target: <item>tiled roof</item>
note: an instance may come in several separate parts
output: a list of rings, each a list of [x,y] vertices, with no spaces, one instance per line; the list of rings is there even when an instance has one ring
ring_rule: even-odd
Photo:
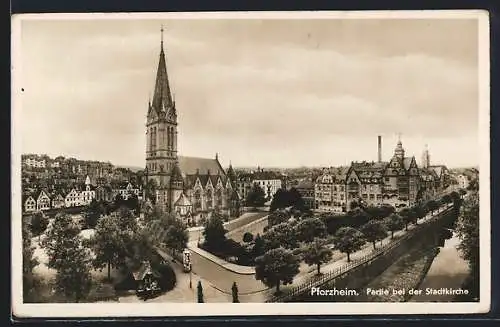
[[[314,184],[311,180],[307,179],[304,179],[300,181],[295,188],[300,189],[314,188]]]
[[[175,206],[191,206],[191,202],[189,200],[185,195],[184,193],[181,193],[181,195],[177,201],[175,202]]]
[[[407,157],[403,158],[403,166],[407,171],[410,167],[411,163],[413,159],[413,157]]]
[[[144,278],[147,274],[151,274],[156,277],[159,277],[158,273],[157,273],[153,270],[152,270],[149,262],[144,262],[137,271],[133,272],[134,279],[137,280],[143,280]]]
[[[215,175],[219,174],[224,175],[226,174],[216,159],[206,158],[194,157],[178,156],[179,164],[180,169],[184,175],[193,175],[197,173],[201,175],[205,175],[210,173],[211,175]]]

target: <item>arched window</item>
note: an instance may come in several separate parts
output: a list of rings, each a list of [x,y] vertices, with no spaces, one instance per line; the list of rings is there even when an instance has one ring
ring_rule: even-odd
[[[194,198],[194,206],[195,210],[201,210],[201,192],[199,189],[195,191]]]
[[[212,208],[212,203],[213,199],[212,192],[209,188],[206,192],[206,198],[207,208],[210,209]]]

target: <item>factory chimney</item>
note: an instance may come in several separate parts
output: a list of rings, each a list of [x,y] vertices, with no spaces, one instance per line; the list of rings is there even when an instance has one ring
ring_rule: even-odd
[[[378,161],[379,163],[382,162],[382,136],[379,135],[378,138]]]

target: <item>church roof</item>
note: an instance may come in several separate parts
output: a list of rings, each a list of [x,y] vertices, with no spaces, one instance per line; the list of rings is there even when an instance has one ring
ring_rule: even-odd
[[[430,166],[429,169],[433,170],[438,177],[442,177],[441,176],[445,168],[444,166]]]
[[[217,159],[196,157],[178,156],[179,163],[179,167],[183,174],[188,175],[193,175],[197,174],[202,175],[206,175],[210,173],[210,175],[217,175],[218,173],[225,176],[225,173]]]

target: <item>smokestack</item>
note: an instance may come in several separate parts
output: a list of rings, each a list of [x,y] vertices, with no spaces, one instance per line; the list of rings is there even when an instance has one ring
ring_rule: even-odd
[[[378,139],[378,161],[379,163],[382,162],[382,138],[379,134]]]

